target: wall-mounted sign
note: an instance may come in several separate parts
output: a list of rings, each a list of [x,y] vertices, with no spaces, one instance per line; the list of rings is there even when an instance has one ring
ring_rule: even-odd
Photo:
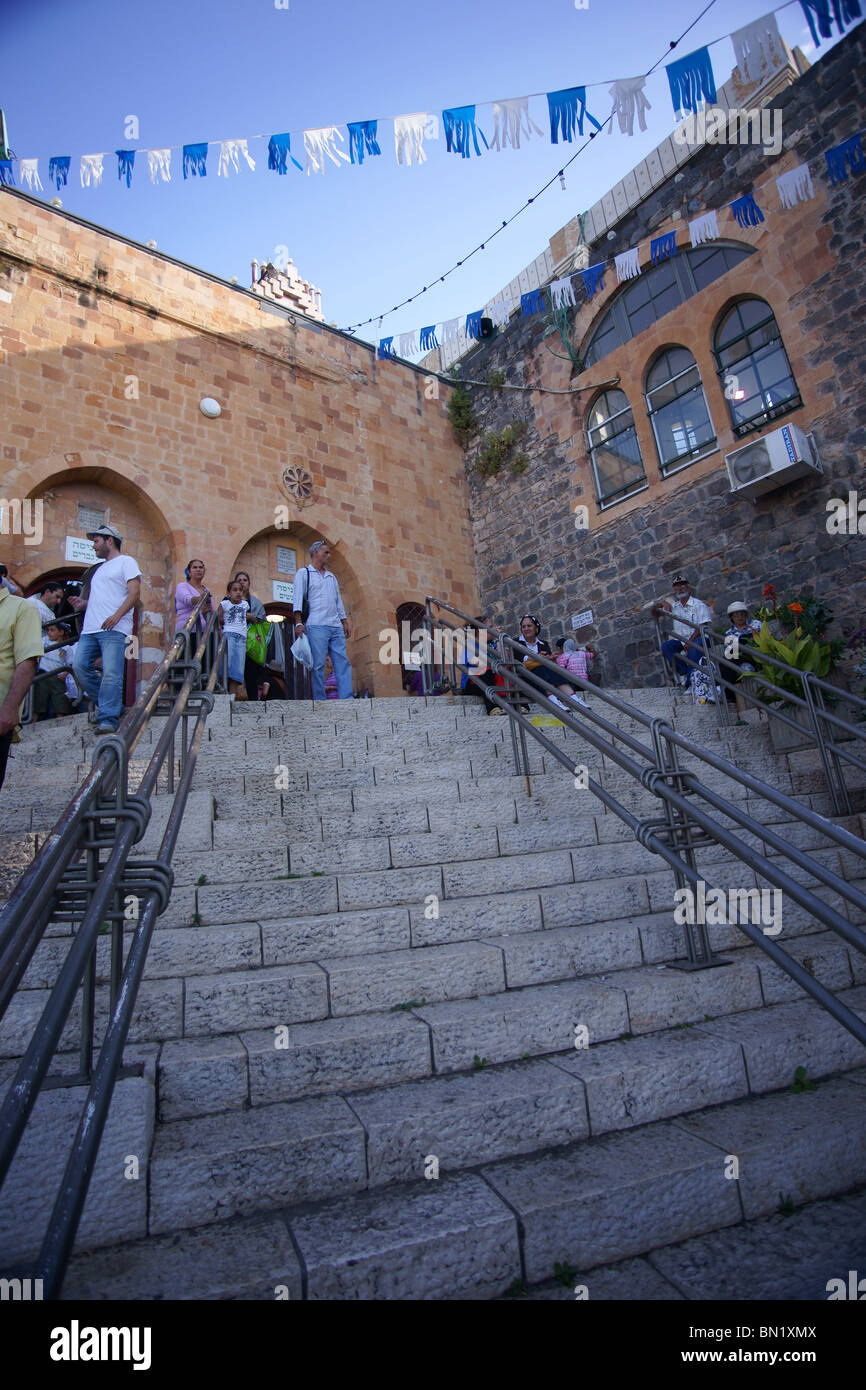
[[[576,630],[589,625],[593,624],[593,614],[591,609],[572,615],[571,623],[572,630]]]
[[[293,582],[277,581],[272,581],[273,595],[273,601],[288,604],[293,604]]]
[[[87,565],[96,564],[97,558],[92,543],[89,539],[69,536],[65,537],[65,558],[67,562],[81,563]]]

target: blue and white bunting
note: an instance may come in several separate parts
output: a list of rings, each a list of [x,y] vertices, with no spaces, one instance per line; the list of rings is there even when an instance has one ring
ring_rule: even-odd
[[[576,128],[579,135],[583,136],[583,122],[586,117],[597,130],[601,130],[601,124],[586,109],[586,87],[576,87],[547,93],[550,122],[551,143],[558,144],[560,137],[567,142],[571,142]]]
[[[687,114],[696,114],[700,103],[715,104],[717,96],[709,49],[705,46],[674,61],[666,66],[675,115],[679,121]]]
[[[183,177],[185,181],[189,176],[197,177],[205,177],[207,172],[206,167],[208,148],[208,141],[192,144],[185,144],[182,151],[183,167]]]
[[[483,132],[476,127],[476,107],[472,105],[443,110],[442,115],[446,141],[446,151],[460,154],[462,158],[471,158],[470,142],[472,142],[476,155],[481,155],[478,143],[479,134],[485,147],[489,148],[487,140]]]

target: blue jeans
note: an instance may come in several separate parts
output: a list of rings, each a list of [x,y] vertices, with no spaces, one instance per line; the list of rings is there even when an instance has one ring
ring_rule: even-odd
[[[73,668],[88,697],[96,703],[99,723],[117,728],[122,711],[123,690],[125,665],[126,634],[115,630],[100,630],[82,635],[79,639],[74,658]],[[101,678],[95,667],[94,662],[99,656],[102,660],[102,673]]]
[[[226,651],[228,671],[228,679],[236,683],[243,684],[247,644],[247,639],[245,635],[229,632],[225,634],[226,640]]]
[[[675,680],[681,676],[690,677],[693,668],[678,658],[680,653],[691,659],[694,663],[699,663],[703,655],[702,648],[684,642],[677,638],[669,638],[662,645],[662,651],[665,659],[671,664]]]
[[[312,683],[312,700],[324,700],[326,696],[324,682],[324,669],[326,657],[330,654],[337,682],[337,699],[349,699],[353,697],[352,678],[352,669],[346,654],[346,640],[342,627],[322,626],[311,626],[307,624],[306,634],[309,640],[313,658]]]

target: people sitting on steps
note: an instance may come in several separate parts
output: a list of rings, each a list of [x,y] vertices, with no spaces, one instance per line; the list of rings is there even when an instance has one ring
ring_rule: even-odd
[[[692,594],[690,581],[678,573],[673,580],[673,599],[662,599],[653,605],[654,616],[663,612],[672,616],[673,635],[662,643],[662,654],[671,667],[675,683],[687,688],[691,685],[691,673],[699,663],[703,653],[700,644],[701,629],[712,621],[712,614],[709,606]]]
[[[569,687],[565,694],[570,694],[574,689],[564,674],[551,670],[536,658],[541,655],[553,658],[550,646],[545,640],[540,638],[541,628],[540,620],[536,616],[527,614],[521,620],[520,626],[521,636],[517,641],[527,650],[522,659],[526,668],[531,671],[541,680],[559,690],[563,686]],[[547,697],[558,709],[567,710],[569,706],[561,700],[557,694],[552,693]]]

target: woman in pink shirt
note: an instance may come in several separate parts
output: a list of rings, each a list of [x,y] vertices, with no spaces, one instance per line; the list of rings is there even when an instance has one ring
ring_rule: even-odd
[[[203,594],[207,597],[196,626],[202,630],[212,607],[212,601],[209,589],[204,584],[205,567],[204,562],[198,559],[193,559],[187,565],[185,571],[185,580],[177,585],[174,596],[176,613],[175,629],[176,633],[185,627]]]
[[[556,641],[557,654],[555,659],[558,665],[584,680],[588,679],[588,664],[593,658],[593,653],[588,649],[577,650],[575,640],[571,638],[565,639],[561,638]],[[585,694],[579,690],[573,690],[574,697],[579,703],[586,704]]]

